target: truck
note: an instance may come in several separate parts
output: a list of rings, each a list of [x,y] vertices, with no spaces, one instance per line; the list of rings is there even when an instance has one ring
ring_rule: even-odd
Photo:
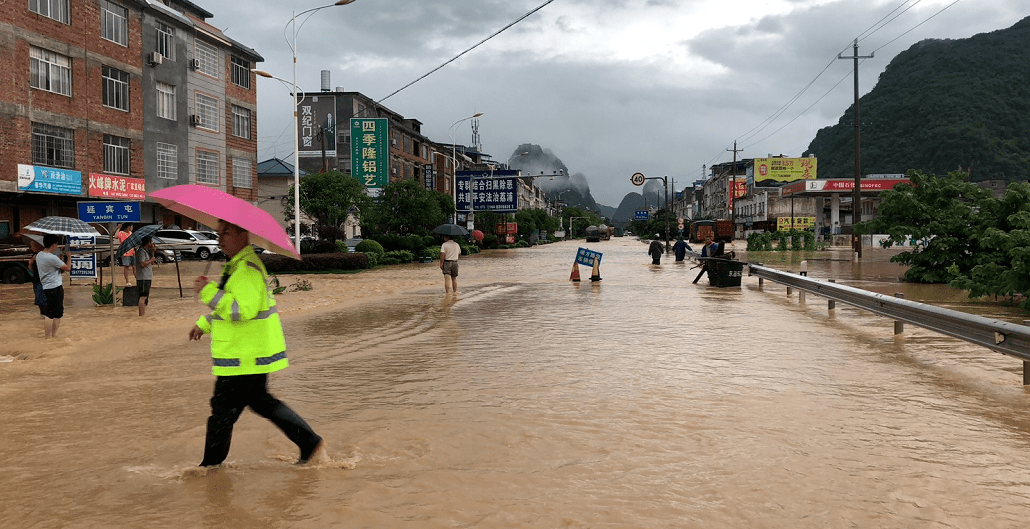
[[[29,281],[31,275],[29,267],[29,262],[33,254],[31,250],[25,246],[4,244],[0,246],[0,282],[7,283],[23,283]]]
[[[699,243],[704,241],[706,237],[712,237],[713,241],[718,242],[731,242],[733,234],[733,224],[731,220],[695,220],[690,223],[689,230],[689,241],[692,243]]]

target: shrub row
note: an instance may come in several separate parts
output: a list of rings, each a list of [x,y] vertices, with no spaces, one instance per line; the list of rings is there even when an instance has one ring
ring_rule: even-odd
[[[313,254],[303,255],[303,260],[298,260],[288,257],[272,254],[262,254],[260,257],[269,273],[294,272],[308,272],[332,270],[355,270],[369,268],[369,258],[363,253],[346,253],[339,252],[335,253]]]

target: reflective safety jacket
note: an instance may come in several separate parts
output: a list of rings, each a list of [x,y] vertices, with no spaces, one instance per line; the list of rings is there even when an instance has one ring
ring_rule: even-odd
[[[197,326],[206,334],[211,334],[212,373],[217,376],[228,376],[269,373],[286,368],[288,363],[285,351],[285,340],[274,297],[267,285],[265,267],[251,246],[247,245],[223,266],[223,274],[221,284],[210,282],[199,293],[199,299],[214,311],[197,321]]]

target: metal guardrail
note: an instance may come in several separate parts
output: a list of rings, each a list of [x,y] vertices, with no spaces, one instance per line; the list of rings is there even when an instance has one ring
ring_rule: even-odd
[[[902,321],[946,335],[964,340],[1022,360],[1030,363],[1030,327],[992,319],[894,297],[815,279],[766,267],[760,264],[749,264],[749,275],[769,280],[860,308],[898,321]],[[1026,364],[1024,370],[1024,383],[1027,383]]]

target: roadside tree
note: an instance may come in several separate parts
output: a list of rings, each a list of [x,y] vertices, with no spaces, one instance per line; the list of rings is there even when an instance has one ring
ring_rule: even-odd
[[[361,183],[347,174],[337,171],[330,171],[323,173],[310,174],[301,179],[300,211],[314,220],[322,238],[334,241],[341,237],[348,214],[352,214],[359,219],[369,208],[371,201]],[[293,218],[294,190],[291,186],[285,211],[288,220]]]

